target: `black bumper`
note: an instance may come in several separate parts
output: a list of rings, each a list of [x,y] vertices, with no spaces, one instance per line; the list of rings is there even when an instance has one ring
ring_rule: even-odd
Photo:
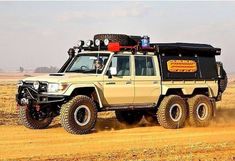
[[[31,87],[25,86],[20,86],[16,95],[16,100],[19,105],[22,105],[21,99],[25,98],[26,99],[27,99],[29,103],[40,104],[56,103],[63,102],[66,98],[66,96],[60,95],[54,95],[42,94],[36,90]]]

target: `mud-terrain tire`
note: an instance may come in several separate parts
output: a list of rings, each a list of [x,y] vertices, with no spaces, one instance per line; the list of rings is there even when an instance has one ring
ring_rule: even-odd
[[[189,125],[199,127],[204,127],[208,126],[211,120],[212,120],[213,114],[213,104],[207,96],[203,95],[198,95],[188,99],[189,111]]]
[[[159,124],[165,128],[169,129],[173,129],[180,128],[184,127],[187,114],[187,107],[186,103],[182,97],[175,95],[169,95],[171,96],[166,96],[162,101],[159,107],[157,112],[157,116]]]
[[[228,82],[227,74],[225,70],[222,68],[222,75],[223,79],[219,79],[219,91],[223,93],[225,90],[227,86]]]
[[[151,124],[158,125],[159,125],[159,124],[156,113],[154,113],[146,112],[144,115],[145,120],[149,123]]]
[[[51,123],[53,119],[53,117],[48,117],[40,120],[33,118],[33,117],[29,108],[30,107],[24,106],[20,106],[19,109],[19,119],[22,124],[23,125],[28,128],[33,129],[44,129],[48,127]]]
[[[117,120],[121,123],[128,125],[134,125],[138,124],[141,120],[143,116],[143,113],[140,111],[115,111],[115,113]]]
[[[112,42],[119,42],[120,44],[120,45],[124,46],[129,45],[129,37],[128,35],[120,34],[98,34],[94,36],[94,41],[97,39],[105,41],[104,40],[104,39],[108,39]]]
[[[68,132],[74,134],[85,134],[90,132],[95,126],[95,125],[97,118],[97,110],[96,105],[92,99],[87,96],[81,95],[77,95],[79,96],[76,96],[68,102],[62,105],[60,113],[61,123],[62,127]]]

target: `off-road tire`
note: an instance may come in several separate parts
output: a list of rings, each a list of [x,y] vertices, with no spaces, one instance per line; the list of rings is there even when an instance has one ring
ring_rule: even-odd
[[[228,82],[227,74],[225,70],[222,68],[222,75],[223,79],[219,79],[219,91],[223,93],[225,90],[227,86]]]
[[[144,115],[145,120],[149,123],[155,125],[159,125],[159,124],[156,113],[155,114],[148,112],[147,111]]]
[[[97,110],[96,105],[92,99],[87,96],[81,95],[77,95],[79,96],[76,96],[68,102],[62,105],[60,112],[61,124],[64,129],[68,132],[74,134],[85,134],[90,132],[95,126],[97,118]],[[82,126],[78,125],[74,117],[74,113],[77,108],[82,105],[84,105],[88,107],[91,115],[90,118],[89,122],[86,125]]]
[[[128,125],[134,125],[138,124],[141,120],[143,116],[143,113],[140,111],[115,111],[115,113],[117,120],[121,123]]]
[[[98,34],[94,36],[94,41],[97,39],[104,41],[104,39],[108,39],[112,42],[119,42],[120,44],[120,45],[124,46],[129,45],[129,37],[128,35],[120,34]]]
[[[193,97],[188,99],[189,111],[189,125],[197,127],[204,127],[208,126],[211,120],[212,120],[213,114],[213,104],[207,96],[203,95],[197,95]],[[200,119],[197,113],[197,107],[203,103],[205,104],[207,109],[207,114],[203,117],[206,117],[202,120]]]
[[[48,127],[51,123],[53,119],[53,117],[48,117],[42,120],[37,120],[32,117],[30,113],[29,107],[25,106],[20,106],[19,109],[19,119],[22,124],[23,125],[28,128],[33,129],[44,129]]]
[[[162,101],[159,107],[157,112],[157,116],[159,124],[165,128],[169,129],[173,129],[180,128],[184,127],[187,114],[187,107],[186,103],[183,98],[179,97],[181,96],[173,95],[169,95],[171,96],[166,96]],[[180,106],[178,107],[181,111],[178,113],[181,115],[179,115],[177,120],[174,120],[171,118],[170,111],[174,106]]]

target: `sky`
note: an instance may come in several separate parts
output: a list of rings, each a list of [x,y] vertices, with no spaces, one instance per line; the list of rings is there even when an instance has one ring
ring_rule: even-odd
[[[40,66],[54,66],[61,67],[68,57],[67,50],[75,45],[80,40],[84,40],[93,39],[93,35],[99,33],[115,33],[135,35],[149,35],[151,42],[186,42],[211,44],[212,46],[222,48],[222,55],[217,57],[217,61],[222,61],[226,70],[230,73],[235,72],[235,2],[166,2],[162,1],[152,2],[135,2],[131,1],[127,2],[99,2],[95,1],[91,2],[0,2],[0,69],[5,70],[18,70],[21,65],[26,69],[34,69]]]

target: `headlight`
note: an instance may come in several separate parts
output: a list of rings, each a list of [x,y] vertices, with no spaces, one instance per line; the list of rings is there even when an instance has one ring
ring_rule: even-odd
[[[48,83],[48,88],[47,92],[50,92],[48,93],[53,92],[58,92],[59,90],[59,84],[57,83]]]
[[[39,88],[40,83],[37,81],[36,80],[33,84],[34,89],[38,90]]]
[[[48,93],[52,93],[56,92],[63,91],[70,85],[66,83],[60,83],[62,84],[58,83],[48,83],[47,93],[48,91]]]

